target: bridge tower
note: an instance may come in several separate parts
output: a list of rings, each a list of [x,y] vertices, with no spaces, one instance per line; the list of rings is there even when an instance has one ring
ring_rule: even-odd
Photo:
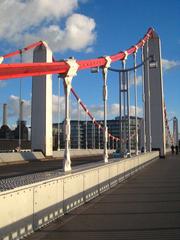
[[[163,81],[162,73],[161,50],[161,45],[159,37],[155,31],[153,33],[153,38],[151,38],[145,43],[144,48],[144,58],[145,62],[144,69],[144,84],[145,106],[145,113],[146,135],[146,145],[147,151],[158,149],[160,150],[160,157],[164,157],[166,153],[165,140],[165,127],[164,104]]]
[[[31,126],[31,145],[32,151],[42,151],[45,156],[53,156],[52,147],[52,75],[44,75],[42,76],[36,76],[32,78],[32,103]],[[35,48],[33,54],[33,62],[52,62],[52,52],[44,41],[43,44]]]

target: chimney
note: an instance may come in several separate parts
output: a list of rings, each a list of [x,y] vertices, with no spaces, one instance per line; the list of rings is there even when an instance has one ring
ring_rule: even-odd
[[[20,119],[19,119],[21,123],[23,120],[23,107],[24,101],[21,101],[20,106]]]
[[[3,125],[7,125],[7,104],[5,104],[7,103],[3,104]]]

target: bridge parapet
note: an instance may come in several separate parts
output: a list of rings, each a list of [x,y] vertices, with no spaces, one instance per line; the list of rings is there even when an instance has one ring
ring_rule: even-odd
[[[1,214],[0,223],[0,233],[1,239],[19,239],[29,234],[45,225],[68,212],[90,200],[119,183],[144,167],[159,157],[159,152],[149,152],[151,153],[142,154],[135,157],[118,160],[114,159],[110,162],[106,164],[102,163],[90,164],[86,166],[76,168],[70,173],[66,174],[62,172],[61,176],[56,178],[20,187],[0,193],[0,203],[1,201],[0,210]]]

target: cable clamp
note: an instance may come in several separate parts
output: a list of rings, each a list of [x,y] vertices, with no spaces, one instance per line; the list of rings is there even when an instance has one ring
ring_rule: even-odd
[[[147,34],[148,40],[150,38],[150,34],[148,32]]]
[[[0,56],[0,63],[1,65],[4,60],[4,57],[2,56]]]
[[[125,56],[123,60],[126,60],[128,56],[128,52],[126,51],[124,51]]]
[[[137,45],[134,45],[135,49],[135,53],[137,53],[138,49]]]
[[[104,58],[106,62],[106,63],[103,68],[102,70],[104,82],[105,86],[106,84],[107,78],[108,68],[109,68],[112,61],[110,57],[111,56],[104,56]]]
[[[79,66],[76,60],[77,59],[71,58],[70,58],[64,62],[69,66],[69,68],[66,74],[64,79],[66,83],[66,85],[71,87],[71,84],[73,77],[77,75],[77,73]]]
[[[22,55],[23,51],[23,49],[19,49],[19,54]]]
[[[143,38],[142,40],[142,46],[146,45],[145,44],[145,40]]]
[[[77,63],[76,59],[72,58],[70,58],[64,62],[66,62],[66,63],[69,67],[69,68],[66,75],[68,77],[72,77],[72,78],[77,75],[77,71],[79,67],[78,63]]]
[[[104,68],[109,68],[111,64],[112,60],[111,60],[110,56],[105,56],[104,59],[106,60],[106,64],[105,64]]]

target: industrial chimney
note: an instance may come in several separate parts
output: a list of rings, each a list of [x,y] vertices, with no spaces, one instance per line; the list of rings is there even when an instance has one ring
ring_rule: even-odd
[[[22,122],[23,120],[23,109],[24,101],[21,101],[20,106],[20,116],[18,117],[20,117],[19,121]]]
[[[5,104],[7,103],[3,104],[3,121],[2,125],[7,125],[7,104]]]

